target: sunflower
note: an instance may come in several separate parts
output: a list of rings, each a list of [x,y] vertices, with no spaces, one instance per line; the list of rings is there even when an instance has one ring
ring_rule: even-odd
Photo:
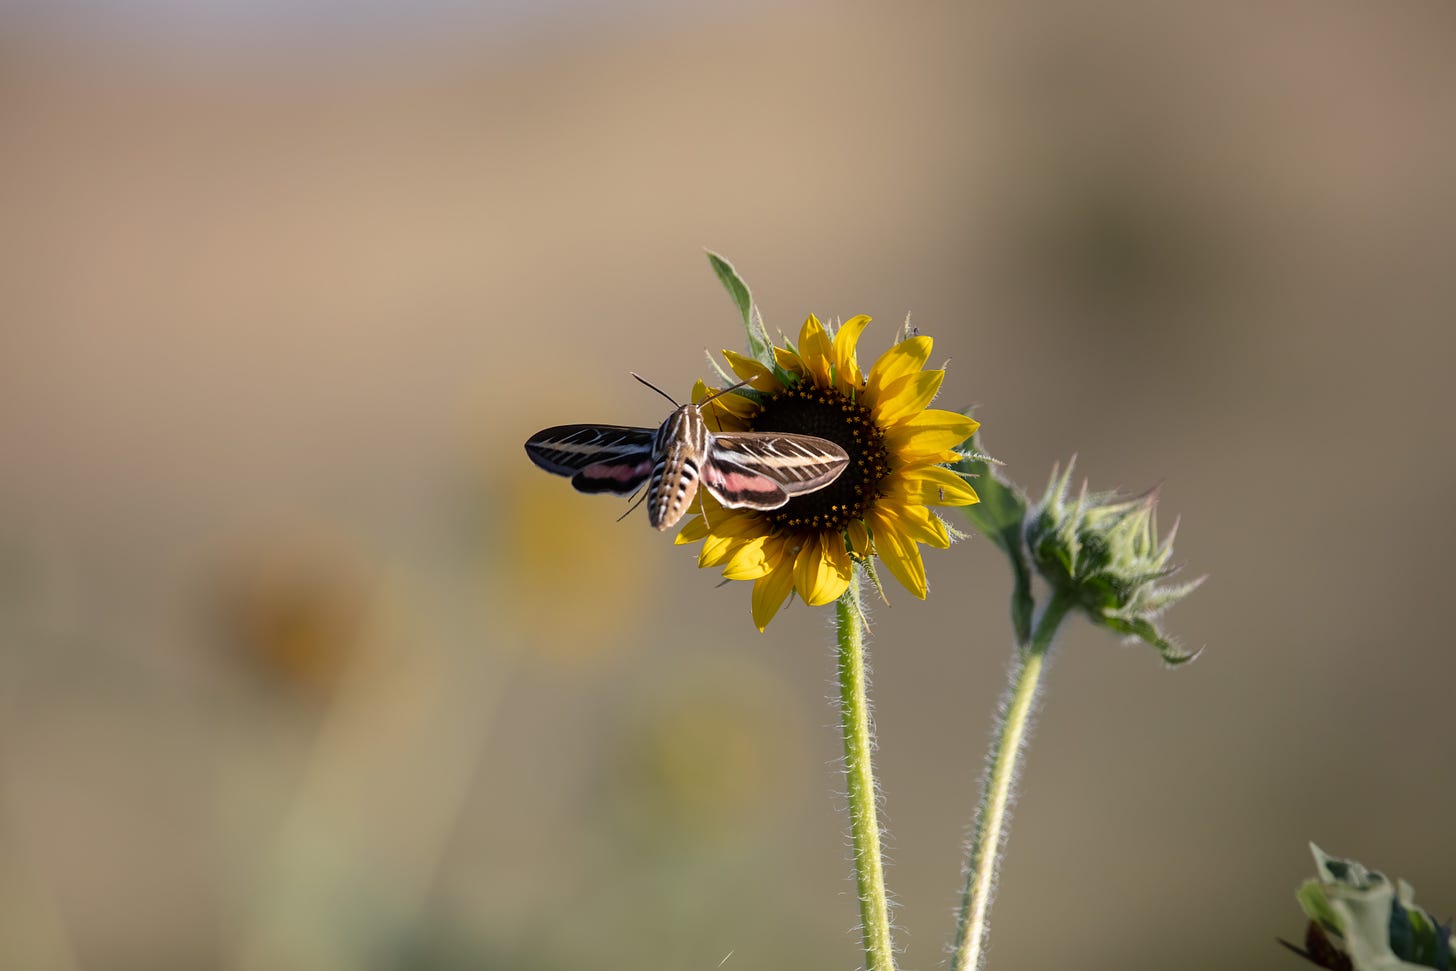
[[[709,427],[729,431],[756,430],[814,435],[841,445],[851,457],[848,466],[829,487],[795,497],[778,510],[727,509],[705,494],[676,538],[679,545],[702,540],[699,567],[721,567],[725,579],[752,581],[752,619],[761,632],[794,590],[809,605],[831,604],[847,589],[856,560],[872,570],[876,557],[905,588],[923,600],[928,589],[919,543],[946,549],[951,539],[947,526],[929,507],[976,504],[978,496],[962,476],[944,466],[963,458],[955,449],[969,438],[979,424],[961,413],[927,408],[941,386],[944,370],[924,370],[932,349],[931,337],[920,335],[901,340],[880,356],[865,375],[856,359],[856,345],[871,317],[856,315],[832,334],[811,314],[802,327],[797,346],[768,346],[761,361],[725,350],[724,357],[746,387],[718,396],[700,380],[694,390],[694,401],[701,402]]]

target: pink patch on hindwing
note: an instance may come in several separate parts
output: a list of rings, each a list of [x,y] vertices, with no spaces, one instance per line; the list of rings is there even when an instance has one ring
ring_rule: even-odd
[[[710,466],[703,473],[704,480],[716,488],[727,493],[734,494],[747,492],[769,494],[780,490],[779,485],[773,480],[765,476],[735,470],[727,471]]]
[[[625,459],[596,463],[585,467],[572,478],[572,484],[579,491],[590,493],[612,493],[620,495],[630,494],[646,480],[652,468],[651,459],[645,457],[637,460]]]
[[[583,468],[579,474],[589,479],[613,481],[625,484],[643,479],[651,471],[652,463],[650,458],[636,463],[624,462],[609,462],[597,463]]]

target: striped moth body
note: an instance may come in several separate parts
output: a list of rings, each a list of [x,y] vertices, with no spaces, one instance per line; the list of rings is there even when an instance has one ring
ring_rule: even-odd
[[[836,480],[850,460],[845,450],[835,443],[813,436],[768,432],[711,433],[697,403],[678,406],[657,429],[593,424],[559,425],[536,433],[524,444],[528,458],[550,473],[569,476],[578,492],[630,495],[646,482],[649,523],[661,532],[676,524],[686,512],[700,485],[725,507],[770,510],[784,506],[795,496],[820,490]]]

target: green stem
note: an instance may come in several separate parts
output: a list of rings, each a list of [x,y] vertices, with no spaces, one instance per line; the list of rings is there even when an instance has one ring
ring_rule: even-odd
[[[1046,656],[1059,626],[1074,604],[1073,599],[1060,593],[1053,596],[1031,634],[1030,643],[1017,645],[1017,659],[1001,720],[992,742],[990,769],[977,813],[951,964],[952,971],[978,971],[983,965],[988,929],[988,918],[1007,833],[1009,812],[1014,801],[1021,752],[1030,729]]]
[[[861,571],[855,567],[847,590],[836,603],[836,618],[841,715],[845,752],[845,772],[867,971],[894,971],[888,901],[884,878],[876,798],[877,794],[871,765],[872,735],[866,676],[863,615],[860,601]]]

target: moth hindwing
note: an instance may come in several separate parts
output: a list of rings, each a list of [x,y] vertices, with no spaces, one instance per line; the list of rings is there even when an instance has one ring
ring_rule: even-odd
[[[700,484],[725,507],[770,510],[782,507],[794,496],[813,492],[832,484],[850,461],[840,445],[815,436],[770,432],[711,433],[701,414],[701,403],[678,406],[656,430],[638,427],[588,424],[555,426],[536,433],[524,445],[529,458],[546,471],[568,477],[579,492],[630,495],[646,483],[649,524],[661,531],[675,525],[689,508]]]

